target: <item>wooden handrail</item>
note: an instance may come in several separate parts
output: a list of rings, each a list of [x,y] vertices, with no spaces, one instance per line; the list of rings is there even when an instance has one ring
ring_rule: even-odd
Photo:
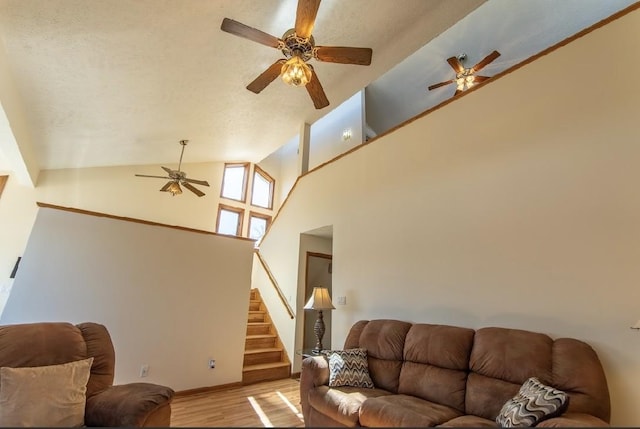
[[[259,249],[255,249],[255,254],[260,262],[277,293],[281,301],[285,307],[291,319],[294,319],[295,317],[293,310],[288,302],[285,298],[273,274],[262,256],[259,251]]]

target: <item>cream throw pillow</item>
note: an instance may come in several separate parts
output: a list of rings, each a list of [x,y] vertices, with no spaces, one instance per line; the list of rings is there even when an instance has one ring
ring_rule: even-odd
[[[93,357],[82,360],[58,365],[14,368],[4,367],[0,368],[0,427],[71,427],[84,425],[84,417],[86,397],[86,386],[89,378]]]

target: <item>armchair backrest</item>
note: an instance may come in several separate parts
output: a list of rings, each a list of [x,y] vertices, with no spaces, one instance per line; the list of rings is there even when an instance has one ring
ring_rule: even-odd
[[[41,323],[20,324],[0,326],[0,367],[31,367],[61,364],[93,357],[93,361],[90,378],[87,385],[87,398],[113,384],[115,360],[115,353],[110,336],[106,328],[102,325],[94,323],[84,323],[77,325],[60,322],[43,322]]]

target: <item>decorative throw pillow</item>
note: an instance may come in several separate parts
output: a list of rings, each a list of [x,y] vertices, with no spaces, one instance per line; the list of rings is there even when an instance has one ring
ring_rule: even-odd
[[[366,349],[357,348],[355,349],[340,350],[330,351],[322,351],[328,360],[330,373],[329,386],[333,387],[344,386],[371,388],[375,387],[369,375],[367,353]]]
[[[496,419],[496,423],[503,427],[531,427],[546,419],[560,415],[568,408],[569,402],[569,396],[564,392],[543,384],[537,378],[533,377],[527,380],[521,387],[517,395],[505,403]]]
[[[14,368],[4,367],[0,368],[0,427],[68,427],[84,425],[84,417],[86,397],[86,387],[90,374],[93,357],[82,360],[58,365]]]

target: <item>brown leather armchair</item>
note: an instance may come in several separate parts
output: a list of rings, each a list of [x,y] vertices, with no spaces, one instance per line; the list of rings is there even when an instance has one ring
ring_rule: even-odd
[[[0,367],[34,367],[63,364],[93,357],[86,394],[85,421],[86,426],[134,427],[153,426],[170,426],[171,404],[174,392],[171,388],[149,383],[135,383],[113,386],[115,354],[111,338],[105,326],[94,323],[84,323],[77,325],[66,323],[32,323],[0,326]]]

